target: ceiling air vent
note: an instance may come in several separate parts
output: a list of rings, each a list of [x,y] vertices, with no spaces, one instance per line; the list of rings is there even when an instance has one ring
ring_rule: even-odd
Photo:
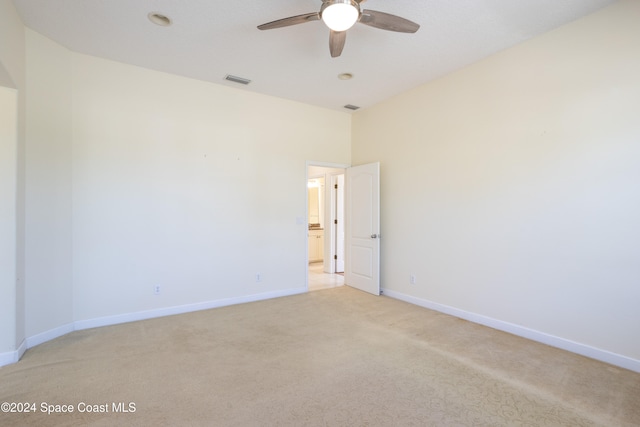
[[[360,108],[360,107],[354,105],[348,104],[344,106],[344,108],[352,110],[354,110],[354,111]]]
[[[226,75],[225,78],[225,80],[245,85],[248,85],[251,81],[251,80],[240,77],[235,76],[231,75]]]

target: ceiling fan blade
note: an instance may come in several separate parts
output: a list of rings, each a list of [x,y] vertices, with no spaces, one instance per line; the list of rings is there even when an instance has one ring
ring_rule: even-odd
[[[301,15],[293,16],[274,21],[260,25],[257,28],[261,30],[266,30],[284,27],[293,25],[302,24],[308,22],[319,20],[320,16],[318,12],[314,12]]]
[[[337,32],[332,30],[330,33],[330,39],[329,41],[331,57],[337,57],[341,55],[346,39],[346,31]]]
[[[419,24],[398,16],[374,10],[362,10],[361,16],[359,22],[376,28],[390,31],[408,33],[415,33],[420,28]]]

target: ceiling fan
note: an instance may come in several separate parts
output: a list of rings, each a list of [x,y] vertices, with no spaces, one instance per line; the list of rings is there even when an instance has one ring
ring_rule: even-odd
[[[357,22],[380,29],[397,32],[414,33],[420,28],[419,24],[398,16],[374,10],[360,9],[360,5],[367,0],[322,0],[322,5],[319,12],[314,12],[285,18],[260,25],[256,28],[263,30],[267,30],[305,23],[313,21],[321,20],[331,29],[329,43],[331,57],[337,57],[341,55],[346,39],[346,31]]]

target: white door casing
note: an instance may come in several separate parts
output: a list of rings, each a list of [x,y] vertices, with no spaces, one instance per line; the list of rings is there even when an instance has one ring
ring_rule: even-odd
[[[345,235],[344,208],[344,174],[333,175],[331,180],[332,194],[332,209],[333,218],[331,230],[333,238],[332,258],[335,262],[330,272],[333,273],[344,273],[345,265],[344,261]]]
[[[369,164],[351,167],[346,170],[345,197],[346,225],[345,284],[375,295],[380,295],[380,207],[379,162]]]

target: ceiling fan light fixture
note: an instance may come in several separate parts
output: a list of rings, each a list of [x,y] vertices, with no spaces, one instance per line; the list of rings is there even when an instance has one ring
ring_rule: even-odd
[[[360,13],[357,3],[352,0],[335,0],[324,4],[321,13],[321,17],[324,23],[332,30],[338,32],[346,31],[354,25],[358,21]]]

